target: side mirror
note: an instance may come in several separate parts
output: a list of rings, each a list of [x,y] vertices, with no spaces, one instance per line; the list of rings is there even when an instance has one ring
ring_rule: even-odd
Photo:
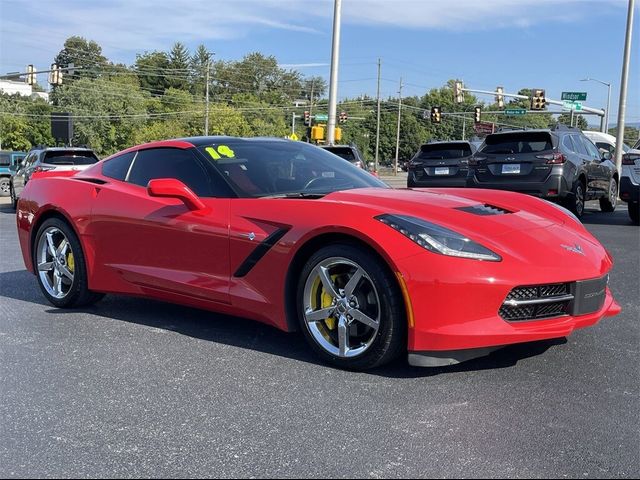
[[[153,197],[158,197],[175,198],[183,201],[190,210],[205,210],[207,207],[194,192],[179,180],[170,178],[166,179],[154,179],[149,181],[147,188],[148,194]]]

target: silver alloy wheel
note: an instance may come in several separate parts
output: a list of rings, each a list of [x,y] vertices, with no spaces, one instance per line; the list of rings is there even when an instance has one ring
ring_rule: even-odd
[[[584,198],[584,194],[582,184],[580,182],[576,188],[576,212],[578,216],[582,215],[584,208],[585,201]]]
[[[0,179],[0,193],[4,195],[10,194],[10,183],[9,179],[5,178],[1,178],[3,179]]]
[[[351,260],[341,257],[331,257],[317,264],[308,276],[305,284],[303,302],[305,325],[316,343],[326,352],[339,358],[353,358],[365,353],[373,343],[380,327],[381,311],[380,300],[376,289],[371,279],[363,268]]]
[[[609,200],[614,211],[617,205],[618,194],[618,190],[617,181],[613,178],[610,183]]]
[[[53,297],[57,299],[64,299],[69,293],[73,284],[74,276],[74,255],[70,244],[64,233],[58,227],[49,227],[42,234],[39,239],[36,254],[36,266],[40,280],[48,293]]]

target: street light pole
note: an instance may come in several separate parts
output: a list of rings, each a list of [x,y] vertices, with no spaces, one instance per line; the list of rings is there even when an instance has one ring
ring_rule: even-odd
[[[381,68],[381,61],[382,60],[378,59],[378,66],[377,89],[377,112],[376,135],[375,160],[374,171],[378,172],[379,164],[379,151],[380,129],[380,109],[381,105],[380,92]]]
[[[604,119],[604,125],[600,128],[604,133],[608,133],[609,127],[610,104],[611,94],[611,83],[602,81],[591,77],[584,78],[586,79],[581,79],[581,81],[594,81],[602,84],[608,87],[607,105],[605,114]]]
[[[341,14],[342,0],[335,0],[334,9],[333,35],[330,80],[329,107],[327,129],[327,143],[331,145],[335,143],[336,114],[337,110],[337,88],[339,61],[340,36],[341,20]]]
[[[398,167],[399,155],[400,132],[401,122],[402,95],[402,91],[403,85],[402,78],[400,78],[399,92],[398,113],[397,129],[396,146],[395,158],[394,169],[393,175],[396,176]]]
[[[623,61],[621,81],[618,114],[617,130],[615,156],[615,161],[618,172],[621,171],[624,135],[627,91],[628,77],[631,49],[632,30],[633,22],[635,0],[629,0],[626,33]]]

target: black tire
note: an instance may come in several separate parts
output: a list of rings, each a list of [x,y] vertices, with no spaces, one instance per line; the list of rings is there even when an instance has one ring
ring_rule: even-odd
[[[401,291],[393,275],[382,261],[362,248],[348,243],[337,243],[322,248],[308,260],[301,273],[297,291],[297,309],[301,330],[312,349],[326,362],[342,369],[361,371],[371,369],[391,362],[406,350],[407,327],[406,312]],[[371,344],[362,354],[349,358],[340,357],[325,350],[314,338],[308,323],[305,319],[304,306],[305,284],[320,263],[332,258],[342,258],[354,262],[365,271],[371,284],[375,289],[379,303],[379,326],[377,332],[371,335]]]
[[[3,177],[1,178],[0,179],[0,196],[4,197],[10,195],[10,179],[7,177]]]
[[[601,212],[614,212],[617,205],[618,197],[618,183],[616,178],[612,178],[610,184],[610,188],[607,196],[602,198],[599,200]]]
[[[637,225],[640,224],[640,204],[636,203],[629,203],[628,206],[628,213],[630,218],[633,223]]]
[[[67,308],[80,307],[92,304],[103,298],[105,294],[94,292],[89,290],[85,257],[81,245],[77,236],[68,223],[58,218],[51,218],[44,221],[37,232],[33,246],[32,257],[38,283],[41,290],[49,302],[53,305],[59,308]],[[54,227],[60,230],[64,235],[68,241],[72,251],[74,259],[73,278],[69,291],[64,298],[57,298],[53,296],[48,292],[43,283],[37,270],[37,248],[40,238],[49,227]]]
[[[586,187],[582,179],[579,179],[575,181],[572,189],[572,193],[567,197],[565,205],[576,217],[580,218],[583,216],[585,207],[586,199]]]

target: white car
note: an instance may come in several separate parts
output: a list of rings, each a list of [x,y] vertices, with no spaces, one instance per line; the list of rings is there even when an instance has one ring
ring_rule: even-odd
[[[583,134],[593,142],[599,150],[609,152],[613,158],[616,144],[616,137],[607,133],[596,131],[583,131]],[[628,152],[630,149],[630,147],[623,143],[623,154]]]

